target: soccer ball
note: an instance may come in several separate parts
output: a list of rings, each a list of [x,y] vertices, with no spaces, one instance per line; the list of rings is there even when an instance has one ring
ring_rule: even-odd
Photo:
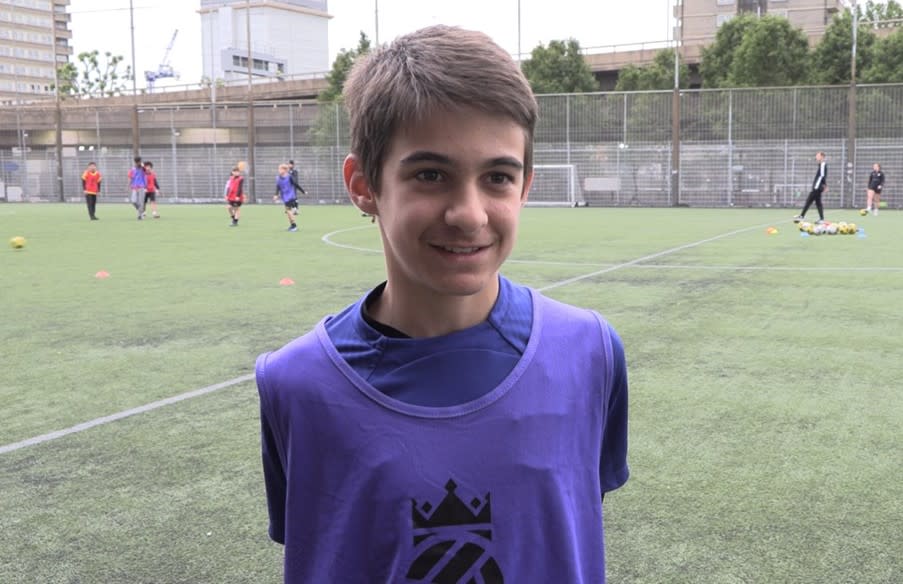
[[[22,236],[15,236],[8,241],[13,249],[20,249],[24,248],[26,243],[26,239]]]
[[[868,214],[868,210],[863,208],[859,210],[859,215],[861,216],[865,216]]]

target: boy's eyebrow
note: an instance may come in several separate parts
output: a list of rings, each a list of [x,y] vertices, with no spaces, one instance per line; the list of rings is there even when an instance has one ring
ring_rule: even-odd
[[[416,151],[403,158],[400,162],[402,166],[424,162],[434,162],[449,165],[453,164],[453,159],[443,154],[430,151],[420,150],[422,151]],[[509,166],[521,171],[524,167],[523,163],[517,158],[506,156],[489,159],[486,165],[487,167],[504,166]]]

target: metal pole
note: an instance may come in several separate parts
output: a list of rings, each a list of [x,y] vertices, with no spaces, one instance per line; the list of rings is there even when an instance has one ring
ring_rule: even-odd
[[[522,60],[521,37],[521,1],[517,0],[517,58],[519,64]]]
[[[566,163],[571,165],[571,147],[572,149],[570,132],[571,118],[570,95],[565,96],[566,104]]]
[[[288,112],[289,132],[289,152],[292,157],[294,157],[294,130],[293,109],[290,103],[287,107]]]
[[[848,101],[848,134],[847,147],[848,151],[846,165],[847,174],[846,178],[850,181],[851,190],[855,178],[856,156],[857,111],[856,74],[857,41],[858,33],[858,7],[854,1],[851,8],[852,18],[851,74]],[[842,180],[840,196],[840,206],[843,207],[846,183]]]
[[[57,57],[56,16],[56,7],[52,5],[53,11],[51,21],[51,38],[53,45],[53,49],[52,53],[53,59],[54,84],[55,102],[55,148],[57,172],[56,177],[57,182],[56,187],[57,193],[60,201],[65,202],[63,174],[62,141],[62,119],[59,88],[59,81]]]
[[[672,96],[672,128],[671,151],[671,175],[670,188],[672,200],[674,205],[680,205],[680,121],[681,112],[680,108],[679,67],[679,59],[682,46],[683,26],[681,26],[680,40],[675,39],[674,47],[675,59],[674,86]],[[683,15],[683,3],[681,3],[681,10]]]
[[[374,10],[375,28],[375,32],[374,43],[377,48],[379,45],[379,13],[378,0],[375,0],[374,3],[375,5]]]
[[[249,195],[252,203],[257,203],[256,192],[255,173],[256,173],[254,152],[255,136],[254,107],[252,85],[252,75],[253,61],[251,47],[251,27],[250,23],[251,15],[251,7],[250,0],[246,0],[246,20],[247,54],[247,75],[248,85],[247,90],[248,124],[248,162],[249,166],[248,173]]]
[[[139,156],[140,148],[140,130],[138,112],[135,55],[135,36],[133,0],[129,0],[130,24],[131,42],[132,80],[133,98],[132,127],[132,137],[133,157]]]
[[[174,127],[174,110],[170,109],[171,142],[172,162],[171,166],[172,170],[173,184],[173,196],[179,197],[178,178],[179,172],[178,165],[176,139],[179,134]]]
[[[728,182],[728,202],[729,206],[733,206],[733,193],[734,189],[733,178],[733,155],[732,132],[732,121],[733,91],[728,88],[728,124],[727,128],[728,134]]]

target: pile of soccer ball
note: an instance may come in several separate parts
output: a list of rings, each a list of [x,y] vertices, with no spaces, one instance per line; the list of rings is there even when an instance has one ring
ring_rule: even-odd
[[[13,249],[20,249],[24,248],[26,243],[26,239],[22,236],[15,236],[8,241]]]
[[[837,234],[850,235],[858,233],[858,226],[854,223],[839,222],[837,223],[826,222],[818,223],[812,223],[805,221],[801,221],[798,225],[799,231],[814,235],[835,235]]]

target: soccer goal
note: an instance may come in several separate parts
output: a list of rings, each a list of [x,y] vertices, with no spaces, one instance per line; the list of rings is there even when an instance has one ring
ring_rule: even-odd
[[[527,205],[532,206],[577,206],[576,192],[577,188],[576,165],[572,164],[536,164],[534,168],[534,178]]]

